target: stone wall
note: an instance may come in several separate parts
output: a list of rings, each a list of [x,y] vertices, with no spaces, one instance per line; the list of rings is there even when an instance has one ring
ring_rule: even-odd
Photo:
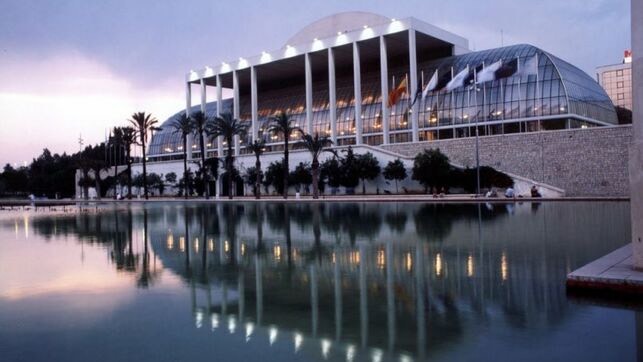
[[[624,126],[602,127],[529,133],[479,137],[480,163],[504,171],[557,187],[565,190],[567,196],[629,196],[628,159],[628,149],[632,139],[632,130],[630,125]],[[436,141],[387,145],[382,148],[411,157],[426,148],[438,148],[448,156],[453,163],[475,168],[475,138],[463,138]]]

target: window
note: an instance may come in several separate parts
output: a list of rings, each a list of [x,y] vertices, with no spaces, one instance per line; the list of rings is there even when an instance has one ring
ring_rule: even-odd
[[[618,83],[617,81],[617,88],[622,88],[624,87],[624,83],[623,81],[619,81]]]
[[[618,93],[617,96],[617,100],[624,100],[624,98],[625,98],[623,93]]]
[[[623,76],[623,70],[617,70],[616,73],[617,76]]]

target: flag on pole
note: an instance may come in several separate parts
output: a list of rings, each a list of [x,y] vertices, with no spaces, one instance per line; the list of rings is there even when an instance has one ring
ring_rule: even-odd
[[[457,88],[461,87],[465,85],[467,80],[469,77],[470,69],[468,64],[467,66],[456,75],[447,83],[446,88],[447,91],[452,91]]]
[[[496,74],[496,79],[508,78],[516,74],[518,70],[518,60],[519,59],[515,58],[507,62],[503,62],[502,66],[495,72]]]
[[[436,69],[430,80],[422,91],[421,97],[423,101],[425,99],[429,92],[436,90],[436,89],[438,85],[438,70]]]
[[[389,93],[388,101],[387,103],[388,107],[392,107],[393,106],[398,102],[402,95],[406,93],[408,88],[407,77],[404,77],[404,78],[396,88]]]
[[[503,63],[502,60],[498,60],[498,61],[484,68],[479,72],[477,74],[476,82],[477,84],[495,80],[498,79],[496,75],[497,71],[501,68]]]
[[[538,75],[538,56],[537,54],[533,56],[524,60],[524,62],[521,67],[519,71],[520,75]]]
[[[422,91],[423,86],[422,81],[422,79],[418,79],[418,84],[414,95],[412,99],[412,101],[409,107],[413,107],[413,106],[418,99],[420,98]]]

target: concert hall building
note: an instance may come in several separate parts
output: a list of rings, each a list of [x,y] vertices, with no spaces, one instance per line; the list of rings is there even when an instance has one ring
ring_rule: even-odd
[[[258,138],[267,142],[267,155],[275,153],[275,160],[282,156],[282,136],[267,132],[267,122],[277,111],[286,111],[305,132],[328,135],[336,146],[354,145],[357,153],[360,147],[370,152],[413,156],[409,150],[438,147],[452,153],[449,145],[474,138],[477,130],[481,140],[485,138],[598,128],[617,125],[617,117],[611,99],[595,80],[577,67],[535,46],[523,44],[470,52],[468,41],[464,38],[414,18],[394,19],[370,13],[348,12],[325,17],[305,27],[285,42],[284,46],[275,50],[258,51],[258,55],[244,56],[188,72],[186,76],[186,108],[166,121],[150,142],[148,154],[150,163],[176,163],[176,173],[181,175],[182,141],[169,124],[182,112],[204,111],[209,117],[228,112],[249,125],[248,136],[235,142],[236,162],[250,165],[245,145]],[[505,63],[516,59],[519,65],[537,56],[537,74],[520,74],[478,84],[470,83],[452,90],[440,89],[419,96],[434,75],[451,78],[467,67],[481,69],[500,60]],[[542,172],[523,172],[506,161],[506,166],[488,163],[496,168],[563,189],[569,188],[547,179],[544,165]],[[206,146],[207,157],[223,155],[225,148],[221,140],[210,140]],[[188,157],[198,159],[201,151],[197,142],[190,140],[188,146],[192,152]],[[397,102],[389,102],[389,96],[403,87]],[[464,158],[451,154],[452,161],[469,164]]]

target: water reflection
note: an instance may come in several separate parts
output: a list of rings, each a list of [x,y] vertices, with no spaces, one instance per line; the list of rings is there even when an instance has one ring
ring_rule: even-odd
[[[136,287],[152,288],[165,271],[179,275],[189,290],[194,327],[232,334],[248,342],[269,345],[288,342],[294,354],[306,352],[310,358],[348,360],[413,360],[436,356],[484,329],[499,328],[542,331],[563,324],[574,312],[565,294],[564,279],[568,271],[628,241],[627,208],[618,203],[456,205],[452,204],[258,204],[228,203],[196,206],[184,204],[123,208],[109,208],[95,214],[86,213],[52,218],[32,218],[30,231],[47,238],[57,235],[75,235],[82,243],[108,245],[110,258],[117,270],[136,275]],[[25,221],[25,238],[30,224]]]

